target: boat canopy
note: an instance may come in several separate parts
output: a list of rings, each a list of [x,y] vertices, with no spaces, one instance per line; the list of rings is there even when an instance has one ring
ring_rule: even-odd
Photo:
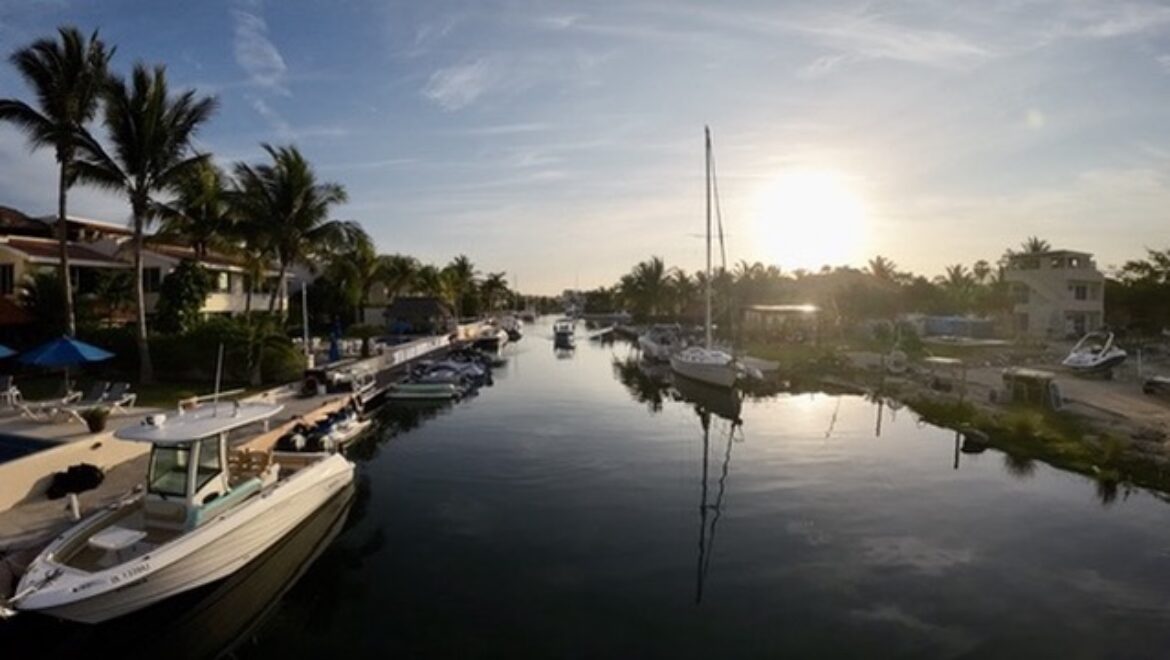
[[[216,402],[202,404],[193,410],[174,414],[156,414],[147,416],[140,424],[122,428],[115,433],[115,437],[123,440],[147,442],[157,445],[179,445],[216,435],[271,418],[283,409],[283,405],[263,403]]]

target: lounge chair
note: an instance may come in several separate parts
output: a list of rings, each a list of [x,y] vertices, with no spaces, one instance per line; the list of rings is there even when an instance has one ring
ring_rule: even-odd
[[[107,381],[97,381],[92,385],[90,390],[82,397],[71,404],[75,407],[86,408],[96,406],[105,402],[104,399],[111,384]]]
[[[21,416],[38,421],[53,421],[63,413],[72,414],[69,409],[70,405],[79,400],[83,394],[72,391],[60,398],[37,401],[21,401],[15,405],[20,411]]]
[[[115,382],[103,396],[101,403],[110,406],[111,412],[119,411],[124,412],[136,403],[136,394],[130,391],[131,385],[125,382]]]
[[[13,381],[13,377],[9,375],[0,376],[0,403],[9,407],[15,407],[24,400],[20,391],[15,385]]]

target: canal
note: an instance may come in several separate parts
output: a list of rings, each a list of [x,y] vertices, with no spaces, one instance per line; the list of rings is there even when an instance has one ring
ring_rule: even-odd
[[[380,431],[351,452],[360,467],[355,492],[336,501],[283,544],[228,582],[124,620],[89,629],[25,614],[0,625],[2,648],[55,657],[185,657],[229,649],[239,658],[382,657],[1038,657],[1163,657],[1170,642],[1170,507],[1149,492],[1107,489],[1088,478],[962,444],[952,432],[919,423],[910,410],[857,396],[785,395],[739,401],[692,386],[670,384],[668,374],[640,365],[628,344],[579,340],[575,352],[554,352],[549,324],[539,324],[503,352],[508,362],[477,396],[450,407],[390,407],[382,411]]]

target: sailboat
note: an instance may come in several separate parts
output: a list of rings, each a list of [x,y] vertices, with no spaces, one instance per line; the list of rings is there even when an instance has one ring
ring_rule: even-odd
[[[718,387],[731,388],[738,378],[739,367],[733,356],[712,346],[712,305],[711,230],[713,179],[713,159],[710,132],[709,128],[705,127],[706,175],[706,231],[705,342],[703,346],[692,346],[673,354],[670,359],[671,366],[676,374]]]

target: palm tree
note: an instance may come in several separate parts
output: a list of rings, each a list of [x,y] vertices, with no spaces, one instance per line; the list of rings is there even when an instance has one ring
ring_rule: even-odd
[[[987,282],[992,273],[992,269],[990,265],[986,260],[980,259],[973,264],[971,273],[977,283],[981,285]]]
[[[480,293],[483,298],[483,303],[488,311],[493,311],[497,308],[497,303],[508,293],[508,287],[505,272],[489,273],[480,286]]]
[[[461,318],[463,313],[463,306],[464,298],[474,290],[478,273],[469,258],[464,255],[459,255],[452,260],[443,270],[444,279],[447,283],[452,301],[455,307],[457,317]]]
[[[1021,245],[1022,251],[1027,254],[1036,254],[1050,251],[1051,247],[1049,242],[1036,236],[1029,236]]]
[[[383,262],[377,254],[373,242],[362,230],[355,234],[349,247],[339,251],[331,257],[328,269],[332,280],[339,285],[346,296],[348,302],[356,311],[355,317],[358,323],[365,323],[364,315],[373,287],[383,282],[386,276],[382,269]]]
[[[107,49],[95,30],[87,40],[75,27],[58,28],[59,41],[40,39],[11,55],[10,60],[36,96],[39,109],[15,99],[0,99],[0,120],[10,122],[26,133],[34,148],[53,147],[59,171],[58,185],[57,234],[59,245],[59,276],[62,286],[67,334],[75,334],[76,324],[68,254],[67,207],[67,192],[74,181],[73,164],[82,136],[86,134],[86,126],[95,116],[106,77],[108,64],[114,52],[113,48]]]
[[[893,282],[898,279],[897,265],[893,261],[883,256],[879,255],[868,261],[868,270],[870,274],[879,279],[886,281]]]
[[[631,272],[627,286],[631,289],[626,295],[631,295],[637,308],[654,316],[658,314],[660,307],[665,301],[667,292],[668,282],[671,272],[660,257],[654,257],[636,265]]]
[[[263,144],[263,148],[273,160],[272,164],[250,165],[238,162],[234,167],[237,184],[233,195],[234,205],[244,220],[261,228],[278,266],[278,284],[271,293],[268,312],[274,313],[278,297],[282,294],[289,269],[296,264],[312,266],[313,260],[347,244],[360,229],[355,223],[328,219],[332,207],[347,201],[347,194],[340,184],[319,182],[312,167],[295,146],[279,147]]]
[[[134,68],[129,82],[117,76],[111,76],[105,90],[104,123],[112,149],[110,154],[93,138],[86,139],[82,144],[84,157],[74,165],[79,179],[107,189],[119,191],[127,195],[131,207],[134,235],[133,242],[137,315],[137,335],[140,363],[140,379],[144,384],[154,381],[147,337],[145,294],[143,282],[143,253],[146,227],[156,213],[156,195],[175,187],[179,181],[202,163],[206,157],[193,153],[192,141],[199,128],[214,114],[217,104],[213,97],[197,97],[192,89],[173,96],[169,92],[164,66],[151,68],[139,63]]]
[[[229,205],[226,177],[221,169],[209,161],[204,161],[179,177],[175,185],[176,196],[173,200],[156,205],[156,211],[162,222],[158,237],[168,239],[177,239],[190,245],[197,261],[203,261],[212,249],[223,251],[231,248],[233,244],[234,216]]]
[[[415,274],[413,286],[416,291],[425,295],[446,299],[442,274],[435,266],[427,264],[418,268]]]
[[[391,301],[404,291],[408,290],[414,285],[420,266],[414,258],[397,254],[379,256],[380,268],[384,276],[383,283],[386,288],[387,300]]]

